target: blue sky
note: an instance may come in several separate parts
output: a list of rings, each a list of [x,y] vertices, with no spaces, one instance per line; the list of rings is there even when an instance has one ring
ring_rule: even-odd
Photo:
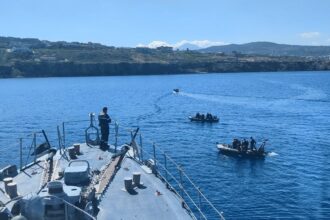
[[[60,0],[53,1],[45,0],[0,0],[0,36],[30,37],[53,41],[66,40],[64,41],[97,42],[108,45],[133,47],[139,45],[157,46],[161,44],[167,44],[175,46],[188,42],[203,46],[233,43],[244,43],[258,41],[269,41],[279,43],[311,45],[330,45],[330,0],[205,0],[201,1],[189,0]]]

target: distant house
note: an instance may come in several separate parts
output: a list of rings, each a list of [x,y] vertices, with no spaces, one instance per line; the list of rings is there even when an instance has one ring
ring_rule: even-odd
[[[154,50],[148,47],[136,47],[135,50],[136,48],[136,52],[143,53],[149,53],[153,51]]]
[[[31,48],[23,47],[14,47],[12,48],[7,50],[7,52],[18,54],[33,54],[33,50],[29,49]]]
[[[163,52],[173,52],[173,47],[165,46],[159,46],[161,47],[157,47],[156,49]]]

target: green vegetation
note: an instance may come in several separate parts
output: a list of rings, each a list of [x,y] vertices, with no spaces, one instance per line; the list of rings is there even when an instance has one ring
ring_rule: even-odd
[[[110,47],[95,43],[61,42],[57,42],[41,41],[37,39],[25,39],[6,37],[0,37],[0,77],[39,77],[62,76],[94,76],[117,75],[171,74],[184,73],[209,72],[247,72],[270,71],[293,71],[316,70],[330,70],[330,62],[329,57],[276,56],[264,55],[249,55],[238,52],[230,53],[214,53],[194,51],[173,51],[172,48],[162,47],[156,49],[142,48],[120,48]]]
[[[226,53],[231,53],[234,51],[244,54],[254,55],[255,54],[261,55],[282,56],[293,56],[316,57],[320,57],[324,56],[326,57],[330,57],[330,46],[311,46],[293,45],[279,44],[268,42],[251,42],[253,43],[239,44],[241,45],[235,44],[226,45],[220,46],[215,46],[199,50],[201,51],[199,52],[217,53],[221,52]]]

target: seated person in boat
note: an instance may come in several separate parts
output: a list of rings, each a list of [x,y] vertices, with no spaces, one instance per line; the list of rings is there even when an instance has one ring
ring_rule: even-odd
[[[244,138],[242,142],[242,150],[245,152],[247,152],[249,144],[249,142]]]
[[[251,151],[256,150],[256,141],[252,138],[254,137],[250,137],[250,147]]]
[[[199,117],[201,116],[199,112],[197,112],[195,117],[197,118],[201,118]]]
[[[266,142],[264,141],[261,145],[258,150],[258,153],[264,153],[264,149]]]
[[[235,138],[234,140],[233,138],[233,142],[232,145],[234,149],[238,149],[239,148],[241,143],[240,142],[239,140]]]

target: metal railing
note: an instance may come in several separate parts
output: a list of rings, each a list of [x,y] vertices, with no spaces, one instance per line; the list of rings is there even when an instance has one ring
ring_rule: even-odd
[[[201,190],[191,179],[184,170],[183,166],[179,164],[167,153],[158,145],[153,142],[147,141],[142,142],[142,135],[140,135],[140,141],[139,145],[140,151],[140,157],[135,159],[141,160],[139,161],[146,164],[146,161],[142,159],[146,157],[151,158],[154,163],[156,173],[155,174],[163,180],[169,189],[173,190],[182,200],[182,205],[193,213],[196,218],[201,219],[224,219],[223,213],[218,210],[213,204],[204,194]],[[146,150],[149,148],[145,146],[148,142],[152,149]]]
[[[181,200],[182,206],[188,210],[197,219],[224,219],[223,213],[218,210],[213,204],[204,194],[201,189],[197,186],[185,172],[183,167],[179,164],[166,152],[158,145],[154,142],[149,141],[140,134],[136,139],[137,147],[136,151],[132,157],[140,163],[148,165],[151,163],[155,175],[161,179],[165,183],[169,190],[172,190]],[[81,140],[85,140],[85,131],[88,124],[89,120],[64,121],[60,126],[57,126],[57,140],[52,140],[52,143],[58,143],[58,148],[60,151],[64,150],[75,142],[81,142]],[[133,131],[137,128],[129,128],[125,126],[121,126],[116,122],[110,126],[110,140],[114,140],[114,150],[115,152],[120,145],[127,144],[127,141],[131,140]],[[42,133],[40,131],[28,136],[33,139],[28,150],[23,147],[25,138],[19,138],[20,154],[20,169],[24,169],[28,164],[32,149],[36,150],[37,142],[37,136]],[[23,154],[28,152],[28,156],[24,164],[23,160]],[[35,155],[31,163],[36,163],[38,158]]]
[[[18,139],[19,153],[19,170],[23,170],[25,167],[29,167],[30,165],[38,162],[38,155],[36,154],[37,146],[40,144],[44,143],[42,135],[43,135],[42,131],[38,131],[31,134],[25,136]]]

